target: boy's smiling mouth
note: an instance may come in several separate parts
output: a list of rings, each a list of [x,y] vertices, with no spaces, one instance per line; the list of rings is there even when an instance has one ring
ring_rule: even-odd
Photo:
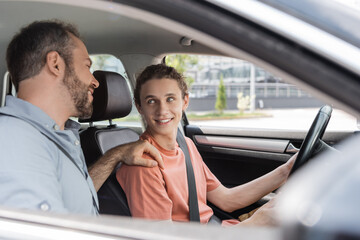
[[[156,122],[162,124],[166,124],[172,120],[174,119],[172,118],[169,118],[165,119],[160,119],[162,120],[158,119],[160,120],[155,120]]]

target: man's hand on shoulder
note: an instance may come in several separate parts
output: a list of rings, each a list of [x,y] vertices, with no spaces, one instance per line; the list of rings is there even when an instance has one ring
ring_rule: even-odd
[[[143,140],[138,140],[138,141],[118,146],[108,151],[112,152],[109,154],[115,154],[118,150],[120,154],[118,156],[120,161],[128,165],[138,165],[148,167],[153,167],[158,166],[163,169],[164,165],[162,158],[158,150],[152,145],[148,142]],[[150,155],[151,159],[145,158],[142,156],[145,154]],[[115,151],[114,153],[111,151]]]
[[[99,160],[89,167],[89,173],[93,181],[96,191],[98,191],[102,185],[106,180],[119,162],[122,162],[128,165],[138,165],[148,167],[152,167],[159,166],[160,168],[164,168],[164,164],[160,154],[156,148],[146,141],[138,140],[138,141],[126,144],[120,145],[109,150]],[[144,153],[150,155],[152,159],[143,158]]]

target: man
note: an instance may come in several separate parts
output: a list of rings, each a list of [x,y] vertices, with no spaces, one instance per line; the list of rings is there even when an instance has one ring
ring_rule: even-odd
[[[161,157],[155,148],[146,142],[140,141],[111,149],[88,170],[85,163],[79,140],[78,131],[81,125],[71,120],[67,120],[71,117],[86,117],[92,114],[92,92],[100,85],[90,72],[91,62],[86,47],[80,39],[79,33],[73,26],[57,21],[44,21],[33,23],[23,29],[13,38],[8,47],[6,57],[9,72],[12,80],[18,92],[16,98],[9,95],[6,99],[6,106],[0,110],[0,187],[1,191],[0,200],[0,205],[67,213],[75,213],[93,215],[98,214],[98,202],[96,193],[118,163],[121,162],[151,167],[156,165],[163,166]],[[143,159],[141,155],[145,152],[153,156],[156,161]]]

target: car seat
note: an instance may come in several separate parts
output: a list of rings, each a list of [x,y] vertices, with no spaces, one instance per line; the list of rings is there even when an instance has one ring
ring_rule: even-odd
[[[87,119],[79,119],[80,122],[88,122],[91,124],[87,129],[80,132],[81,145],[83,150],[87,166],[91,166],[95,162],[108,150],[118,145],[136,141],[139,139],[139,134],[130,128],[118,127],[114,124],[112,124],[112,120],[116,118],[121,118],[126,116],[130,113],[132,106],[132,100],[127,82],[121,75],[114,72],[102,71],[96,71],[92,74],[99,82],[99,87],[94,91],[93,110],[92,116]],[[116,168],[98,191],[99,205],[99,210],[101,214],[109,214],[116,215],[131,216],[127,201],[126,196],[116,178]],[[109,119],[109,125],[106,127],[97,127],[93,126],[93,122],[98,121],[105,121]]]

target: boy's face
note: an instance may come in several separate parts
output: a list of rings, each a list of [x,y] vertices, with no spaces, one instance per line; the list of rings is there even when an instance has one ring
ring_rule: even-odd
[[[155,137],[161,135],[170,136],[174,133],[176,135],[178,124],[181,119],[183,111],[187,108],[189,99],[187,94],[183,100],[181,91],[176,80],[164,78],[162,79],[151,79],[141,86],[140,97],[141,106],[137,106],[139,113],[143,115],[147,124],[147,130]]]

